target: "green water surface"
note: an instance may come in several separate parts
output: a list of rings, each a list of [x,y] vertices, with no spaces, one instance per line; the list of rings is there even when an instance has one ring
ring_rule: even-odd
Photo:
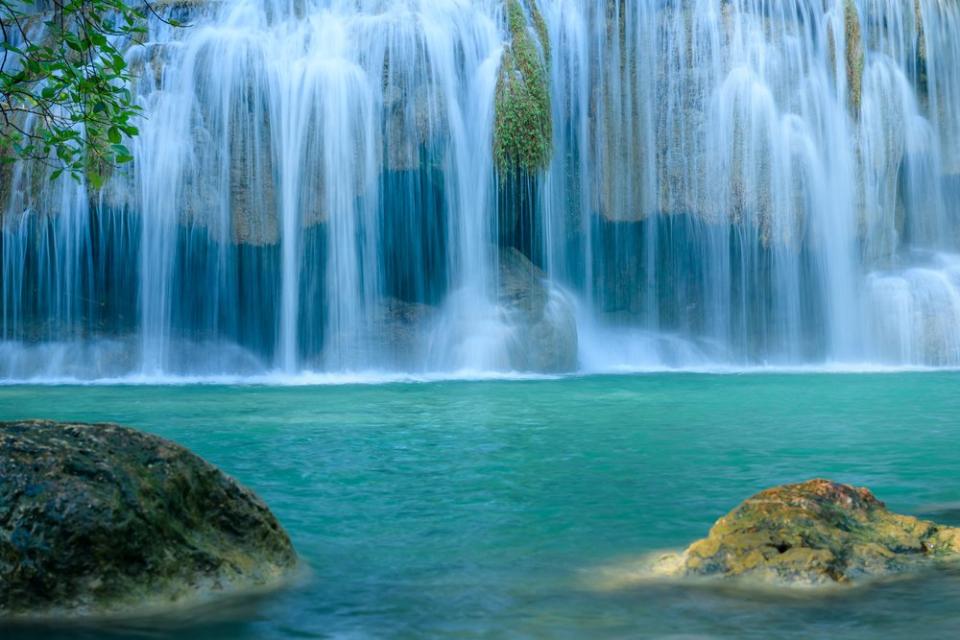
[[[602,576],[652,550],[682,546],[704,535],[713,521],[750,494],[770,485],[822,476],[869,487],[892,508],[960,525],[960,373],[906,373],[870,375],[724,375],[666,374],[523,381],[452,382],[310,387],[194,386],[0,387],[0,419],[39,417],[62,420],[115,421],[175,439],[239,479],[263,497],[284,524],[311,573],[289,589],[264,597],[156,619],[82,626],[0,629],[3,639],[132,637],[192,639],[441,637],[454,638],[848,638],[960,638],[960,570],[944,569],[919,577],[822,596],[654,584],[607,590]]]

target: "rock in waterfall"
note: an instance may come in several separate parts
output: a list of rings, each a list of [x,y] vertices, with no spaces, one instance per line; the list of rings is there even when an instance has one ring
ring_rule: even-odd
[[[577,327],[572,303],[567,295],[550,282],[544,273],[519,252],[513,249],[504,249],[501,253],[499,271],[499,303],[507,317],[508,323],[514,330],[509,350],[510,364],[513,369],[522,371],[553,372],[573,371],[576,367],[578,343]]]

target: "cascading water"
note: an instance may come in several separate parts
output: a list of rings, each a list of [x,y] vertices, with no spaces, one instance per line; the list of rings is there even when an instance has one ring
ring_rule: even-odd
[[[0,379],[381,371],[424,373],[815,364],[960,366],[960,5],[949,0],[228,0],[219,2],[161,3],[189,26],[151,24],[147,42],[128,47],[144,115],[131,169],[116,170],[99,192],[64,177],[51,182],[45,167],[17,163],[1,171]],[[494,151],[510,112],[548,119],[546,166],[507,167]],[[545,81],[551,107],[539,115],[527,103],[505,110],[504,104]],[[521,128],[510,145],[540,144],[535,131]],[[540,58],[532,73],[526,54]]]

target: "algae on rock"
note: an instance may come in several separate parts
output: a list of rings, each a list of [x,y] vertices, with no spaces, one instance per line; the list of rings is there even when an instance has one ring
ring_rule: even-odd
[[[498,169],[508,174],[518,169],[532,173],[544,169],[549,163],[552,152],[552,119],[548,80],[549,48],[546,26],[534,0],[530,0],[533,29],[519,0],[507,0],[507,19],[511,40],[503,55],[496,90],[494,141],[494,155]]]
[[[296,566],[296,555],[288,537],[264,503],[231,478],[182,447],[161,438],[111,424],[62,424],[46,421],[0,422],[0,617],[75,616],[136,613],[234,592],[277,585]]]
[[[706,538],[693,543],[681,554],[661,557],[654,569],[655,574],[681,577],[685,576],[746,577],[772,583],[803,585],[850,584],[862,579],[902,573],[938,559],[960,558],[960,530],[892,512],[866,488],[858,488],[822,479],[815,479],[803,483],[779,486],[760,492],[717,521]]]

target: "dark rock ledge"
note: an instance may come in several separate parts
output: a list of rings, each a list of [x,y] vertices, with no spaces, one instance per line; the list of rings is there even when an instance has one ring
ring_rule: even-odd
[[[276,586],[294,570],[298,560],[287,535],[267,507],[253,493],[188,450],[164,439],[112,424],[63,424],[47,421],[0,422],[0,618],[127,615],[208,600],[213,597]]]

